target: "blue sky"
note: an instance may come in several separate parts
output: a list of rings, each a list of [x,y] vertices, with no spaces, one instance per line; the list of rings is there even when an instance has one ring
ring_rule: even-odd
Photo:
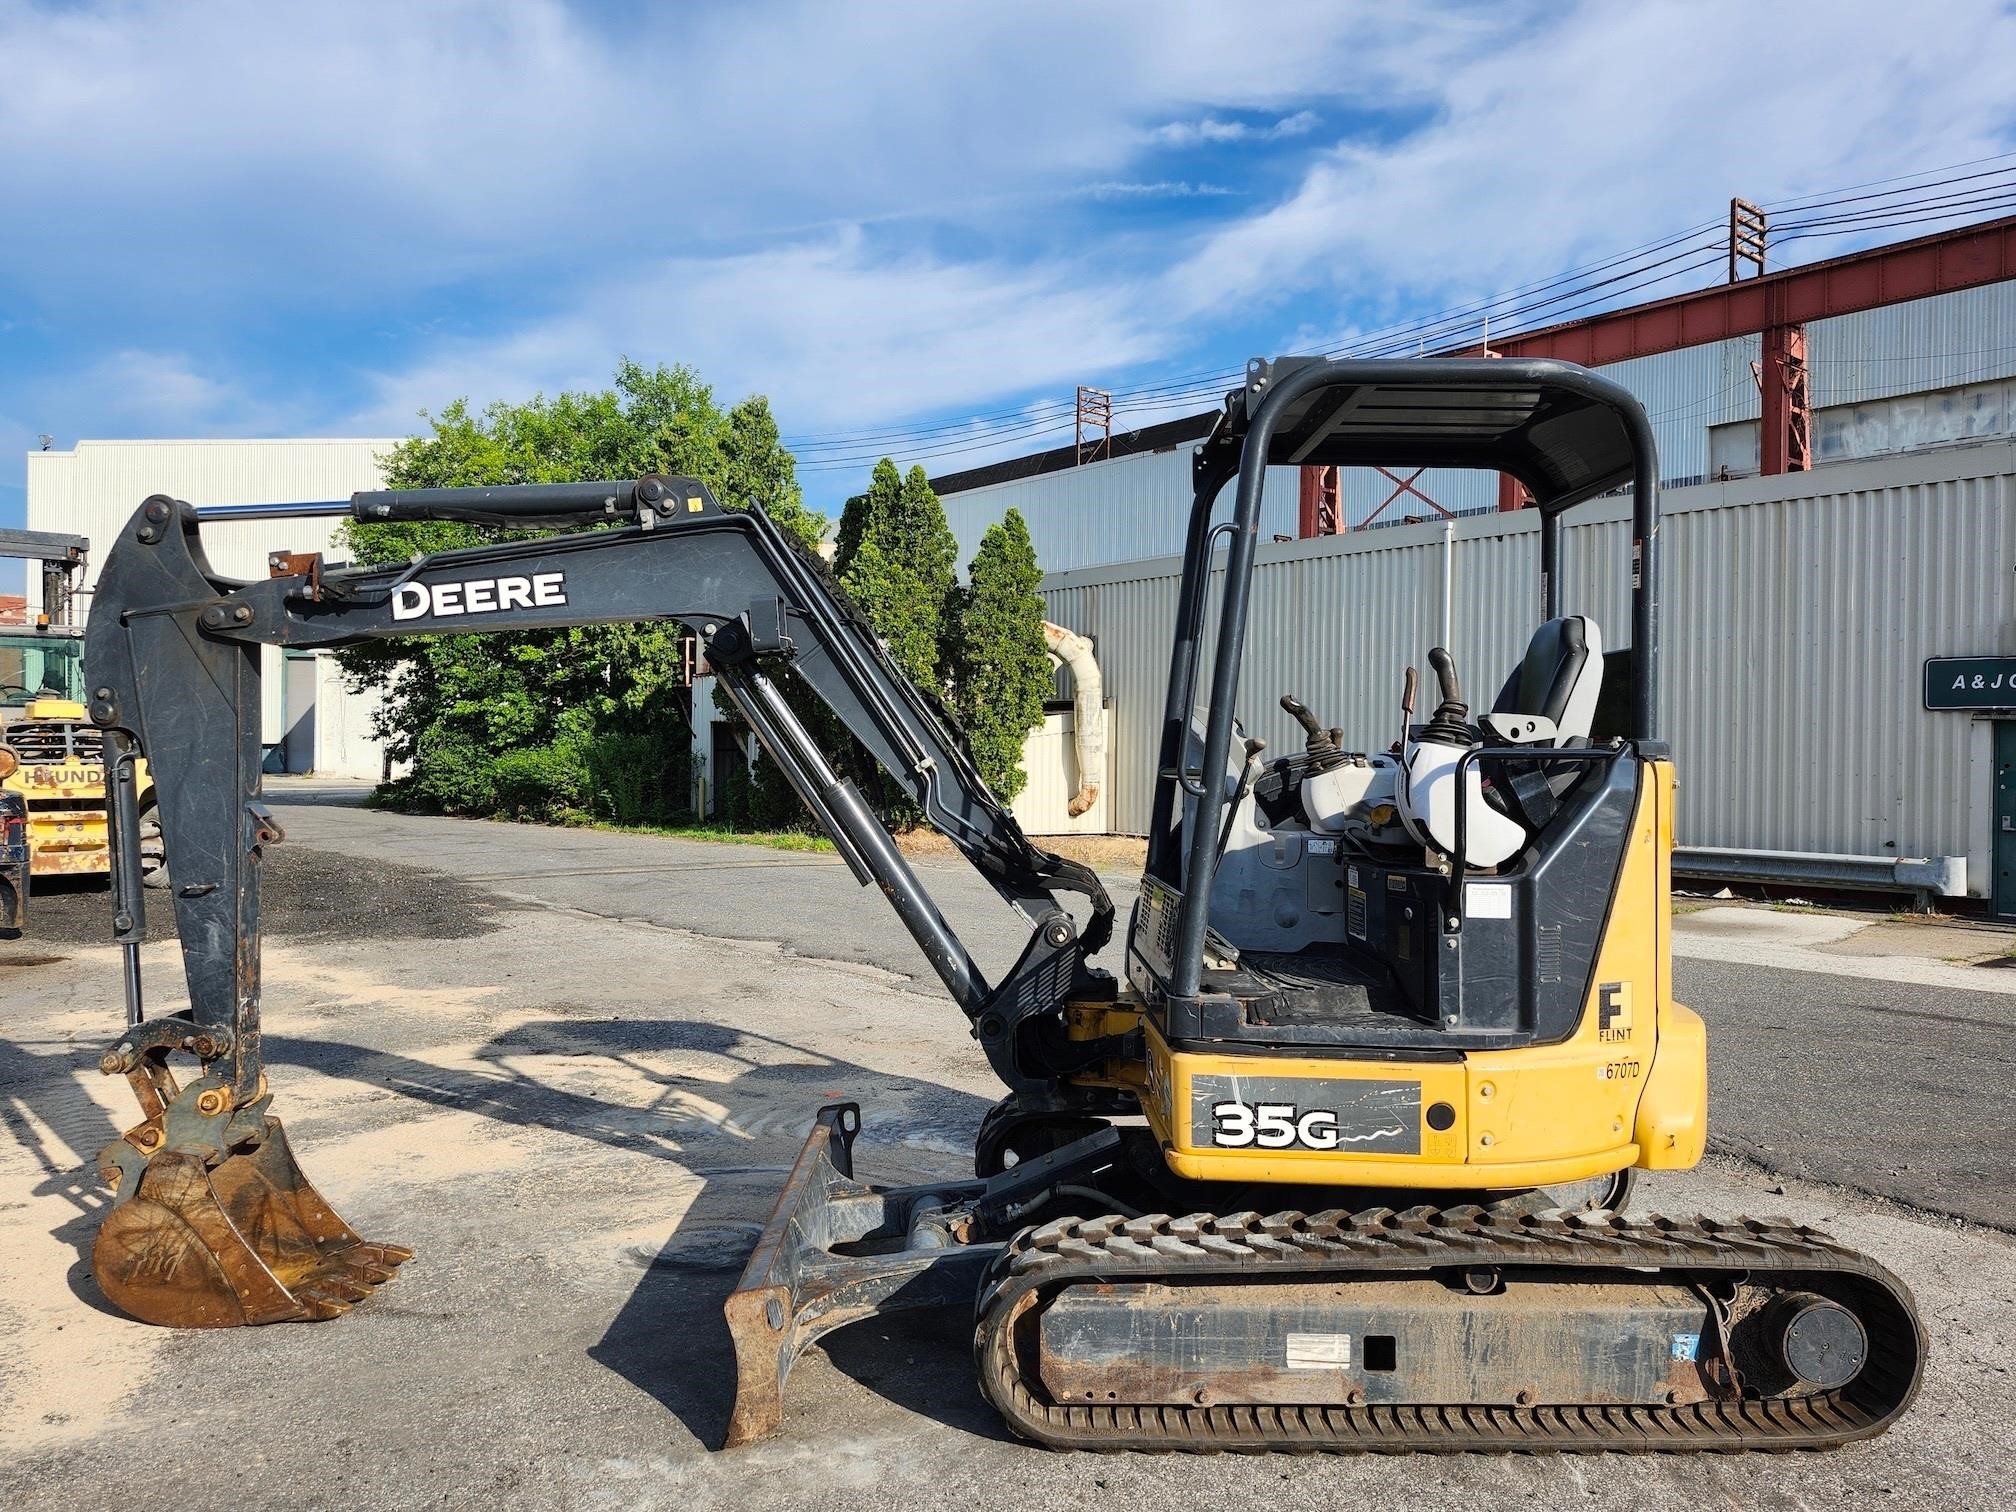
[[[405,434],[423,408],[605,383],[619,357],[694,364],[725,399],[766,391],[792,438],[1028,412],[1086,383],[1120,387],[1237,365],[1249,354],[1303,349],[1507,289],[1720,215],[1730,194],[1777,199],[2009,152],[2016,132],[2016,19],[1989,2],[1403,3],[913,5],[904,3],[563,4],[553,0],[355,0],[313,7],[236,0],[0,1],[0,525],[20,521],[24,453],[37,437]],[[955,432],[973,450],[926,461],[940,471],[1037,444],[992,434],[1007,420]],[[809,497],[829,509],[866,475],[852,463],[805,474]]]

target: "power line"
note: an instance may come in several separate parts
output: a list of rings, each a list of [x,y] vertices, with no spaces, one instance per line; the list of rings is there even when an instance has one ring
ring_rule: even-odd
[[[1959,219],[1977,219],[1983,210],[2005,211],[2016,209],[2016,189],[2009,197],[1977,206],[1927,213],[1920,212],[1890,220],[1873,220],[1842,227],[1790,232],[1778,240],[1785,244],[1817,237],[1836,238],[1875,230],[1926,226],[1938,222]]]
[[[1656,271],[1677,259],[1669,258],[1641,269],[1510,310],[1514,318],[1538,313],[1565,300],[1578,301],[1555,315],[1572,316],[1577,310],[1624,293],[1637,292],[1714,264],[1723,256],[1719,247],[1707,249],[1697,246],[1676,255],[1694,259],[1664,272]],[[994,428],[981,435],[967,435],[904,449],[906,457],[919,461],[969,454],[1015,441],[1027,441],[1069,429],[1068,413],[1054,420],[1034,419]],[[1174,407],[1180,400],[1213,401],[1238,379],[1230,374],[1218,385],[1160,396],[1151,403],[1139,402],[1124,407],[1116,402],[1115,411]],[[828,471],[874,463],[882,453],[872,445],[868,450],[841,455],[826,454],[809,457],[799,465],[805,471]],[[1410,340],[1379,346],[1360,344],[1334,349],[1321,355],[1390,356],[1405,352]],[[1428,333],[1438,340],[1462,328],[1453,326]],[[970,430],[971,421],[958,423],[957,429]],[[1640,272],[1651,272],[1651,277],[1633,277]]]
[[[1505,303],[1526,294],[1542,292],[1585,275],[1606,271],[1634,258],[1665,250],[1678,242],[1716,228],[1720,222],[1705,222],[1597,262],[1519,287],[1485,301],[1410,320],[1356,336],[1352,342],[1323,355],[1359,350],[1367,343],[1389,336],[1409,344],[1430,331],[1439,335],[1464,329],[1488,316],[1517,316],[1523,312]],[[1018,429],[1054,424],[1071,412],[1070,401],[1057,400],[984,415],[963,417],[916,426],[897,426],[879,430],[823,433],[793,438],[794,449],[813,452],[852,447],[883,439],[914,440],[966,431],[975,424],[998,423]],[[1192,398],[1216,399],[1243,379],[1243,368],[1217,370],[1112,390],[1116,408],[1142,408],[1135,400],[1164,404]]]
[[[1856,222],[1873,218],[1893,217],[1910,212],[1924,212],[1929,219],[1950,209],[1971,207],[2007,197],[2016,190],[2016,179],[2005,178],[2003,182],[1944,195],[1935,195],[1917,199],[1801,219],[1782,221],[1772,228],[1773,233],[1804,230],[1812,227]]]
[[[1701,239],[1720,222],[1707,222],[1492,297],[1358,335],[1318,356],[1391,356],[1452,340],[1488,320],[1506,323],[1505,340],[1521,334],[1518,325],[1546,313],[1551,324],[1622,296],[1670,282],[1718,262],[1724,245],[1720,238]],[[1899,185],[1878,193],[1837,192],[1776,202],[1769,208],[1794,214],[1773,228],[1772,244],[1848,236],[1875,229],[1928,223],[2016,205],[2016,164],[1961,175],[1942,168],[1851,186],[1852,191]],[[791,438],[803,471],[829,471],[856,467],[897,451],[918,460],[964,455],[1067,430],[1072,406],[1062,399],[916,425],[816,434]],[[1220,369],[1112,389],[1115,414],[1172,409],[1190,402],[1212,402],[1242,379],[1244,369]],[[2016,158],[2014,153],[1949,166],[1957,169]]]
[[[1763,203],[1762,208],[1774,213],[1799,211],[1823,203],[1829,205],[1849,202],[1854,198],[1866,198],[1875,196],[1855,196],[1852,191],[1876,187],[1883,184],[1894,184],[1991,162],[2010,162],[2016,159],[2016,153],[2004,153],[1958,163],[1849,186],[1839,190],[1822,192],[1817,195]],[[1964,175],[1938,183],[1957,182],[1962,179],[1984,175]],[[1910,189],[1936,186],[1913,184]],[[2000,169],[1987,172],[2007,172],[2011,169]],[[1891,193],[1907,192],[1899,189]]]

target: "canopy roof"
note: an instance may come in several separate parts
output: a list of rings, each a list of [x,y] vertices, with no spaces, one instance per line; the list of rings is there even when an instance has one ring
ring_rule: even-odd
[[[1205,445],[1207,454],[1242,448],[1253,412],[1278,388],[1300,388],[1310,367],[1323,369],[1316,385],[1287,402],[1268,446],[1267,464],[1476,468],[1512,474],[1531,492],[1538,507],[1551,514],[1632,482],[1641,444],[1650,460],[1651,439],[1641,411],[1629,392],[1581,367],[1546,359],[1444,359],[1336,361],[1287,358],[1250,364],[1248,384],[1233,393]]]

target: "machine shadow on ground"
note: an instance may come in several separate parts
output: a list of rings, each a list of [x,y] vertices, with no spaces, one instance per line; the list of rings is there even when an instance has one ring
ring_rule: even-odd
[[[430,1106],[571,1136],[676,1164],[703,1184],[656,1252],[630,1252],[642,1276],[588,1355],[672,1412],[703,1446],[717,1448],[725,1435],[735,1390],[734,1351],[722,1311],[820,1105],[852,1099],[871,1111],[859,1154],[864,1178],[884,1183],[966,1174],[972,1137],[990,1104],[982,1097],[879,1071],[747,1031],[689,1020],[553,1018],[522,1024],[484,1043],[475,1055],[483,1070],[458,1069],[340,1041],[269,1037],[268,1061],[387,1090]],[[966,1317],[944,1310],[872,1320],[824,1340],[825,1352],[838,1369],[899,1407],[989,1438],[1005,1434],[978,1394],[966,1348]],[[540,1069],[593,1058],[656,1084],[649,1102],[616,1101],[542,1081]],[[700,1056],[733,1070],[725,1080],[670,1072],[654,1060]],[[313,1135],[296,1141],[313,1172]]]
[[[100,1312],[116,1315],[90,1275],[90,1254],[100,1218],[111,1203],[111,1194],[97,1177],[95,1154],[124,1132],[111,1116],[83,1090],[78,1077],[97,1075],[95,1043],[60,1042],[45,1054],[17,1041],[0,1038],[0,1124],[28,1154],[40,1173],[28,1191],[29,1197],[59,1197],[72,1209],[68,1216],[48,1232],[76,1253],[65,1280],[75,1297]],[[49,1135],[65,1149],[61,1154],[52,1148]],[[81,1165],[70,1160],[71,1154],[83,1157]],[[0,965],[21,965],[18,959]]]

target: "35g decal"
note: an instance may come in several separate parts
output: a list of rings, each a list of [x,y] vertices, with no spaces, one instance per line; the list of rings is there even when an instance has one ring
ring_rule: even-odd
[[[1322,1109],[1300,1111],[1294,1104],[1224,1101],[1213,1105],[1213,1144],[1222,1148],[1282,1149],[1296,1146],[1312,1149],[1334,1149],[1341,1143],[1338,1118],[1335,1112]]]

